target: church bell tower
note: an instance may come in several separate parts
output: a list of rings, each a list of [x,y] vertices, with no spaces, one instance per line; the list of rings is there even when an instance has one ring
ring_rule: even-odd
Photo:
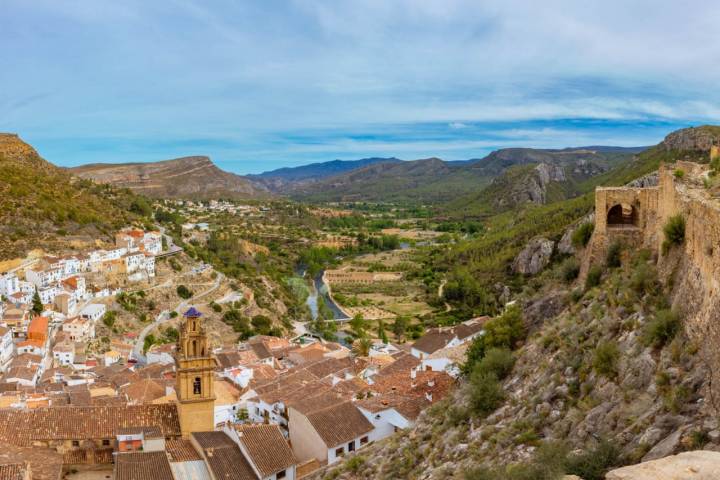
[[[192,432],[213,431],[215,426],[214,417],[214,372],[216,365],[216,360],[210,353],[207,336],[201,320],[202,314],[193,307],[183,314],[185,321],[181,327],[175,356],[176,364],[176,389],[180,424],[183,437],[188,437]]]

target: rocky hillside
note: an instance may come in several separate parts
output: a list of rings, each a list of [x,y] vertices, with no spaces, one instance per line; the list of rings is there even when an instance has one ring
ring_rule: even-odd
[[[712,145],[720,145],[720,127],[716,126],[704,125],[706,126],[693,127],[680,130],[670,133],[664,140],[661,145],[667,150],[672,151],[672,150],[684,152],[699,152],[703,154],[707,153]]]
[[[245,178],[219,169],[208,157],[196,156],[158,162],[123,164],[92,164],[69,169],[73,174],[99,183],[128,188],[143,195],[154,198],[180,198],[200,200],[224,198],[244,199],[267,195],[264,191]]]
[[[567,174],[568,178],[577,179],[600,174],[630,159],[639,149],[621,149],[610,147],[596,147],[596,150],[583,149],[545,150],[521,148],[504,149],[493,152],[485,158],[459,162],[447,162],[437,158],[409,161],[378,163],[317,181],[290,186],[288,194],[301,199],[320,201],[385,201],[439,203],[457,201],[463,203],[482,202],[484,207],[493,208],[490,204],[478,199],[481,193],[494,179],[507,174],[500,182],[527,181],[527,177],[519,178],[515,173],[529,171],[520,167],[546,165],[539,170],[541,182],[553,167],[561,167]],[[516,193],[534,199],[535,191],[523,192],[523,185],[519,185]],[[507,198],[508,206],[514,202],[513,198]],[[533,185],[527,190],[537,190]],[[517,197],[516,202],[524,201]]]
[[[97,239],[110,239],[113,231],[137,218],[129,211],[135,199],[133,195],[72,177],[70,174],[41,158],[35,150],[16,135],[3,133],[0,137],[0,260],[26,255],[28,250],[40,247],[47,250],[62,249],[71,241],[91,242]]]
[[[378,163],[394,163],[402,161],[396,158],[374,158],[355,160],[335,160],[327,162],[316,163],[295,167],[287,167],[261,173],[257,175],[248,175],[248,178],[276,193],[285,193],[324,179],[330,177]]]

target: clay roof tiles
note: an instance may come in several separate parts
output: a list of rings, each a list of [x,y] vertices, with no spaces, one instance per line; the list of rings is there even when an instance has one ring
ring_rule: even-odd
[[[298,462],[281,431],[277,425],[244,425],[237,428],[240,441],[251,460],[263,478],[268,477],[278,472],[285,470]]]
[[[326,445],[331,448],[347,442],[363,435],[371,431],[374,427],[356,407],[350,402],[346,402],[329,407],[325,409],[313,412],[306,416],[313,427]]]
[[[122,453],[117,455],[115,459],[115,473],[114,478],[117,480],[175,480],[168,459],[167,454],[163,451],[156,452],[142,452]]]

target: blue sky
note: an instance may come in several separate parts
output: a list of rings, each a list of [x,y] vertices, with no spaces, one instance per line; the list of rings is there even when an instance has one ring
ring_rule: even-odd
[[[560,147],[597,144],[629,146],[655,144],[674,128],[706,123],[720,123],[720,3],[705,1],[560,1],[392,0],[204,1],[4,0],[0,38],[0,131],[17,132],[53,163],[70,166],[94,162],[154,161],[188,155],[210,155],[222,168],[241,174],[326,160],[384,156],[412,159],[436,156],[449,160],[481,157],[494,149],[513,146]]]

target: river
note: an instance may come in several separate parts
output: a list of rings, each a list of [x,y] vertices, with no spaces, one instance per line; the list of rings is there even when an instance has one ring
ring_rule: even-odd
[[[311,315],[313,320],[317,319],[319,313],[318,304],[318,295],[322,296],[326,306],[332,311],[334,320],[347,320],[348,318],[341,310],[338,306],[330,297],[328,287],[323,280],[323,270],[317,274],[313,280],[313,286],[307,299],[306,303],[311,311]],[[299,277],[304,278],[307,272],[303,267],[296,268],[296,273]]]

